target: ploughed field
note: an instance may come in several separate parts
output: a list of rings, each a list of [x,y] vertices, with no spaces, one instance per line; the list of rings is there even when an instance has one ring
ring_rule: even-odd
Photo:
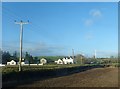
[[[40,80],[29,83],[22,85],[17,86],[20,87],[118,87],[118,68],[116,67],[104,67],[106,68],[102,67],[104,68],[95,68],[80,72],[64,76],[54,77],[56,78],[50,78],[42,80]]]

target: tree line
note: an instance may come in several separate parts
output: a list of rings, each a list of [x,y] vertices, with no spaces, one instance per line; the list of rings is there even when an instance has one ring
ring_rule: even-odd
[[[21,60],[27,63],[28,64],[35,64],[33,63],[37,64],[40,63],[40,59],[45,58],[47,61],[47,63],[52,63],[56,60],[61,59],[66,56],[35,56],[33,57],[30,53],[26,52],[25,53],[22,58],[23,59],[25,60]],[[16,51],[11,54],[9,51],[2,51],[0,50],[1,53],[0,53],[2,56],[2,64],[7,64],[7,62],[11,62],[9,61],[13,60],[17,62],[19,62],[19,53]]]
[[[2,59],[2,64],[7,64],[7,62],[11,62],[9,61],[13,60],[17,62],[19,61],[19,56],[17,52],[18,51],[13,52],[13,55],[12,53],[11,55],[9,51],[1,51]],[[26,61],[30,64],[31,63],[36,63],[38,61],[38,57],[33,57],[30,53],[26,52],[24,57],[21,59],[25,59],[21,61]]]
[[[75,63],[80,64],[88,64],[92,62],[96,64],[97,63],[117,63],[118,61],[119,60],[112,57],[110,58],[93,58],[95,57],[91,58],[88,58],[80,54],[78,54],[74,56],[75,62]],[[35,64],[39,63],[41,58],[45,58],[47,61],[47,63],[52,63],[57,60],[60,59],[64,58],[62,57],[68,57],[66,56],[36,56],[34,57],[29,53],[27,51],[23,57],[24,60],[21,60],[27,62],[28,64],[35,63]],[[11,54],[10,55],[9,51],[1,51],[0,49],[0,54],[2,55],[2,59],[1,63],[3,64],[7,64],[7,62],[11,62],[9,61],[13,60],[17,62],[19,61],[19,53],[16,51]],[[72,57],[71,55],[70,57]]]

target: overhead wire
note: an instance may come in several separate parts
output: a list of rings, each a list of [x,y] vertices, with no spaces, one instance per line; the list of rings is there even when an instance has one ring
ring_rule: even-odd
[[[27,26],[27,28],[29,28],[31,30],[35,31],[36,33],[37,31],[37,35],[39,32],[42,36],[42,33],[46,38],[48,36],[48,38],[53,38],[50,40],[54,39],[53,35],[51,35],[43,28],[42,29],[44,30],[37,30],[42,28],[41,27],[34,23],[33,24],[30,20],[30,26]],[[6,11],[5,14],[6,12],[9,17],[10,18],[14,19],[13,20],[17,19],[21,20],[19,19],[24,19],[22,17],[16,14],[16,13],[5,7],[3,7],[4,10],[2,11]],[[47,34],[49,34],[51,36],[45,35]],[[9,14],[10,15],[8,15],[8,14]],[[35,30],[33,30],[33,29],[34,29]]]
[[[15,19],[23,19],[21,17],[16,14],[13,14],[13,11],[9,10],[4,7],[2,11],[3,12],[2,15],[6,15],[9,19],[9,21],[13,21]],[[32,30],[35,29],[41,28],[37,25],[33,24],[31,26],[27,26],[27,29],[30,29],[28,31],[36,32],[38,35],[39,33],[42,34],[39,30]],[[45,37],[47,36],[45,35],[44,35]],[[49,38],[51,41],[50,37]],[[35,42],[30,42],[33,43]],[[43,30],[42,32],[44,32]],[[4,19],[3,18],[3,20],[4,20]],[[37,27],[36,28],[36,26],[37,26]],[[26,31],[26,30],[25,29],[25,31]]]

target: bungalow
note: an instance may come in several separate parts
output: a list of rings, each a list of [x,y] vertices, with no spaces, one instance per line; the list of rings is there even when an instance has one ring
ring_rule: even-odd
[[[56,61],[55,62],[55,63],[60,64],[73,64],[74,63],[72,58],[70,57],[71,58],[65,57],[67,58],[59,59]]]
[[[18,63],[13,60],[9,61],[11,62],[7,62],[7,65],[16,65]]]
[[[46,64],[47,62],[48,61],[44,58],[43,57],[40,61],[41,64]]]
[[[66,64],[73,64],[74,63],[72,58],[66,58],[68,57],[62,59],[65,65]]]
[[[61,59],[57,59],[59,60],[55,61],[55,63],[59,64],[63,64],[63,61]]]

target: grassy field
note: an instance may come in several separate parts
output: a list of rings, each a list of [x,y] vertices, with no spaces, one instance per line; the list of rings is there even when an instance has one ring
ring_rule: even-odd
[[[36,66],[37,65],[33,66],[35,65],[27,66],[29,65],[23,66],[22,67],[22,71],[35,71],[38,70],[36,71],[40,70],[38,71],[43,70],[51,70],[65,68],[69,68],[83,66],[93,66],[93,64],[89,64],[81,65],[76,64],[62,65],[52,64],[49,64],[45,65],[42,66],[38,65]],[[19,72],[18,69],[18,65],[10,66],[11,65],[7,65],[3,67],[2,68],[2,73],[3,75],[6,74],[13,72]]]
[[[111,64],[86,64],[82,65],[78,64],[72,64],[64,65],[50,64],[42,65],[44,66],[38,65],[33,65],[27,66],[29,65],[23,66],[22,65],[22,70],[23,72],[28,71],[36,71],[49,70],[53,70],[67,68],[74,68],[82,66],[82,67],[85,66],[98,66],[96,65],[103,66],[108,66],[117,67],[120,65],[117,63],[113,63]],[[8,65],[5,66],[1,68],[0,67],[0,72],[2,72],[2,75],[6,75],[6,74],[19,72],[18,69],[19,68],[18,65],[12,65],[14,66]]]

